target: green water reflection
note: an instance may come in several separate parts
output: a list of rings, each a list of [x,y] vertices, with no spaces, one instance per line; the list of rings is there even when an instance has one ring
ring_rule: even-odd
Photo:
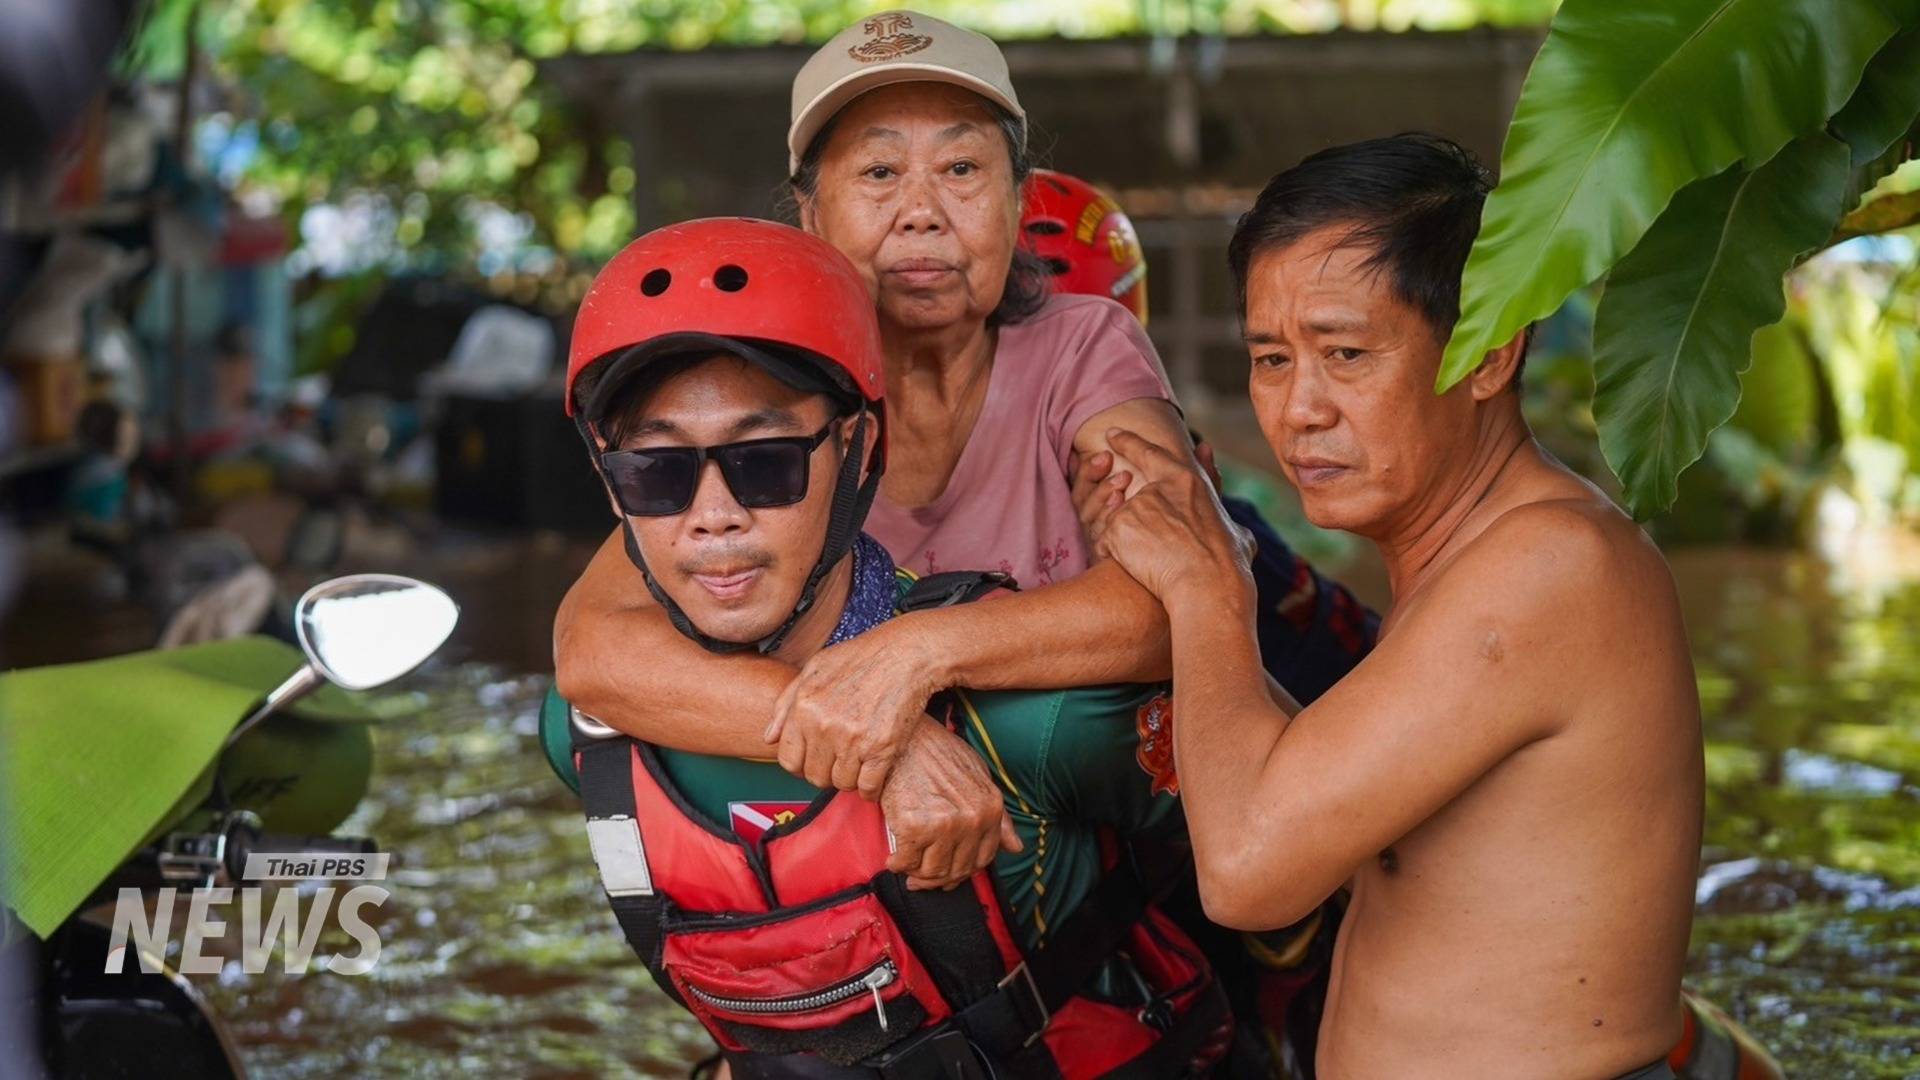
[[[1813,558],[1749,552],[1683,552],[1674,559],[1689,620],[1707,718],[1709,770],[1708,843],[1691,967],[1693,983],[1763,1037],[1795,1077],[1920,1077],[1920,757],[1920,583],[1874,590],[1843,585]],[[432,684],[437,706],[423,719],[381,731],[374,791],[346,830],[375,834],[397,855],[392,896],[377,913],[385,951],[370,976],[242,974],[235,963],[207,990],[258,1075],[678,1076],[707,1043],[696,1026],[661,997],[626,948],[599,893],[573,798],[552,779],[535,743],[535,717],[544,682],[469,666],[439,674]],[[319,949],[356,950],[343,935]]]
[[[1814,557],[1734,552],[1684,552],[1673,559],[1683,590],[1705,713],[1708,748],[1707,863],[1694,935],[1691,981],[1773,1046],[1791,1076],[1906,1078],[1920,1073],[1920,585],[1850,584]]]

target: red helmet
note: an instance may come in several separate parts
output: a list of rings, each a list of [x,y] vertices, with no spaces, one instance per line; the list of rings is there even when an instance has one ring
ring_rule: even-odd
[[[651,231],[623,248],[595,277],[577,313],[570,348],[565,393],[566,413],[575,415],[575,384],[584,369],[615,356],[623,366],[647,363],[650,350],[631,351],[652,342],[665,351],[691,345],[732,347],[747,355],[768,344],[804,351],[834,370],[834,393],[846,382],[874,411],[872,466],[861,479],[867,425],[860,425],[841,467],[823,549],[793,611],[778,629],[755,643],[718,642],[699,631],[648,571],[630,523],[622,517],[627,553],[676,627],[711,651],[728,652],[751,648],[766,654],[776,649],[812,602],[819,584],[851,547],[866,516],[884,470],[883,354],[873,296],[851,263],[833,246],[796,228],[749,218],[716,218],[691,221]],[[574,418],[597,469],[602,466],[585,415]]]
[[[1057,292],[1106,296],[1128,308],[1143,325],[1147,320],[1146,264],[1138,236],[1129,218],[1111,198],[1085,181],[1061,172],[1036,169],[1025,186],[1025,211],[1021,227],[1025,245],[1049,264]]]
[[[749,218],[710,218],[663,227],[634,240],[605,265],[593,281],[576,315],[570,346],[565,401],[568,416],[574,412],[574,383],[587,366],[627,349],[669,335],[696,334],[770,343],[806,350],[844,371],[867,402],[883,400],[882,350],[873,297],[852,264],[830,244],[791,226]]]

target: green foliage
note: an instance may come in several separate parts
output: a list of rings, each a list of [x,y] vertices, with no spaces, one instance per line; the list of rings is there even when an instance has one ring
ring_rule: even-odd
[[[1856,164],[1875,162],[1879,171],[1865,187],[1870,187],[1905,158],[1889,161],[1880,159],[1910,130],[1920,112],[1920,80],[1911,76],[1920,65],[1920,27],[1912,27],[1896,35],[1879,52],[1865,70],[1860,83],[1845,107],[1831,119],[1831,129],[1848,143]]]
[[[1816,353],[1832,403],[1836,438],[1850,495],[1874,516],[1920,522],[1920,263],[1896,273],[1892,267],[1823,260],[1796,274],[1799,294],[1791,320],[1802,326]]]
[[[244,182],[272,194],[292,221],[309,206],[369,195],[393,208],[401,259],[454,270],[470,267],[475,251],[474,208],[491,204],[524,216],[527,246],[557,252],[562,261],[549,277],[578,292],[565,277],[567,259],[590,264],[614,250],[631,235],[634,174],[626,145],[569,110],[539,84],[537,62],[564,54],[821,41],[866,14],[892,5],[878,0],[440,0],[156,0],[128,58],[133,69],[168,79],[184,68],[188,15],[196,6],[206,69],[227,89],[239,120],[260,123],[260,149]],[[1543,22],[1557,0],[1148,0],[919,0],[922,9],[1005,38],[1058,34],[1077,37],[1197,32],[1233,34],[1359,28],[1458,28],[1481,23]]]
[[[1735,412],[1751,334],[1779,317],[1780,276],[1800,257],[1831,239],[1842,213],[1905,155],[1920,103],[1920,1],[1906,0],[1680,0],[1651,6],[1568,0],[1528,76],[1503,154],[1501,184],[1490,200],[1463,281],[1462,311],[1436,386],[1445,391],[1523,327],[1553,311],[1576,288],[1608,278],[1594,343],[1602,388],[1595,409],[1608,459],[1622,478],[1627,504],[1642,517],[1672,505],[1677,474],[1700,456],[1713,429]]]
[[[1749,172],[1736,168],[1683,189],[1631,253],[1614,267],[1595,319],[1595,412],[1605,457],[1637,505],[1670,506],[1677,494],[1676,477],[1705,451],[1708,435],[1734,412],[1754,330],[1779,320],[1785,308],[1779,281],[1801,255],[1823,244],[1839,215],[1849,162],[1848,148],[1822,131],[1793,141],[1764,166]],[[1770,288],[1745,288],[1754,281],[1772,284]]]
[[[1822,421],[1824,392],[1804,330],[1795,320],[1784,320],[1760,330],[1752,339],[1752,364],[1740,379],[1740,402],[1729,426],[1747,434],[1767,453],[1777,459],[1803,465],[1830,448],[1833,434]]]
[[[1707,440],[1699,463],[1679,476],[1674,505],[1649,523],[1661,543],[1797,543],[1820,529],[1816,507],[1837,497],[1853,505],[1856,521],[1920,526],[1920,256],[1903,265],[1851,249],[1815,257],[1787,276],[1785,317],[1753,334],[1750,367],[1738,377],[1739,407]],[[1596,451],[1596,425],[1589,406],[1594,365],[1576,341],[1571,350],[1530,357],[1526,374],[1526,415],[1538,438],[1562,461],[1606,488],[1615,480]]]
[[[1915,142],[1920,139],[1920,25],[1895,36],[1869,64],[1853,97],[1828,127],[1849,145],[1853,166],[1842,204],[1852,211],[1836,231],[1835,240],[1898,229],[1920,220],[1920,214],[1896,212],[1898,201],[1882,202],[1878,188],[1915,154]]]
[[[421,0],[345,0],[329,4],[292,0],[228,0],[203,15],[213,42],[213,72],[226,84],[243,88],[243,111],[261,122],[260,149],[246,182],[272,192],[293,219],[308,206],[363,193],[384,198],[397,212],[395,241],[408,257],[459,261],[472,254],[472,206],[487,202],[526,215],[533,244],[587,257],[608,253],[624,240],[632,222],[626,194],[632,182],[622,144],[583,127],[534,85],[536,68],[526,46],[552,42],[545,25],[557,17],[558,4],[426,3]]]
[[[1836,240],[1895,231],[1920,224],[1920,161],[1909,161],[1887,175],[1865,195],[1861,203],[1842,220],[1835,236]]]

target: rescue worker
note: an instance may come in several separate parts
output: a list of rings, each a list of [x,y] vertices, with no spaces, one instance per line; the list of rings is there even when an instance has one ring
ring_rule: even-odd
[[[855,793],[816,788],[772,762],[672,750],[624,736],[581,715],[543,725],[551,759],[564,776],[577,770],[594,857],[622,928],[663,989],[708,1027],[735,1076],[1177,1076],[1201,1072],[1224,1052],[1232,1020],[1202,956],[1151,900],[1186,869],[1165,683],[1042,692],[954,690],[934,699],[916,758],[992,775],[1017,838],[983,871],[952,890],[909,888],[909,877],[886,870],[890,837],[884,821],[896,789],[940,780],[903,761],[877,807]],[[867,287],[851,264],[823,240],[771,222],[721,218],[663,228],[632,243],[597,276],[576,319],[566,398],[622,522],[630,557],[678,631],[714,652],[755,651],[797,664],[906,610],[965,602],[1011,585],[1005,574],[961,572],[915,578],[859,530],[887,459],[880,342]]]

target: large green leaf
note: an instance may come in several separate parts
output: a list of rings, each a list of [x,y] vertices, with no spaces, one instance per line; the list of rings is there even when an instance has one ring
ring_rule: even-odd
[[[1785,308],[1781,279],[1801,254],[1824,243],[1839,216],[1851,158],[1847,146],[1822,131],[1798,138],[1759,169],[1736,167],[1686,188],[1611,274],[1595,320],[1596,417],[1602,451],[1621,483],[1630,509],[1641,519],[1668,508],[1675,498],[1677,475],[1701,456],[1711,432],[1731,417],[1739,400],[1739,375],[1749,365],[1754,332],[1779,320]]]
[[[1743,429],[1777,457],[1800,460],[1819,448],[1821,399],[1815,366],[1819,361],[1810,353],[1802,330],[1791,316],[1758,331],[1751,341],[1751,363],[1740,379],[1740,399],[1728,426]]]
[[[1880,195],[1847,214],[1832,237],[1836,242],[1864,235],[1875,235],[1908,228],[1920,223],[1920,192]]]
[[[1638,242],[1680,188],[1741,162],[1759,166],[1797,136],[1822,128],[1851,96],[1870,60],[1920,9],[1915,0],[1660,0],[1656,3],[1566,0],[1527,78],[1503,152],[1501,184],[1490,198],[1463,278],[1462,311],[1442,364],[1437,389],[1446,390],[1526,325],[1551,313],[1573,290],[1599,278]]]
[[[1855,168],[1886,154],[1909,133],[1920,113],[1920,26],[1914,26],[1892,37],[1869,64],[1850,100],[1831,120],[1831,131],[1849,145]]]
[[[1842,202],[1852,212],[1876,186],[1912,156],[1915,141],[1920,138],[1920,25],[1894,36],[1869,64],[1857,89],[1845,107],[1830,121],[1830,130],[1849,145],[1852,156],[1851,175]],[[1844,224],[1833,238],[1836,242],[1851,235]]]

